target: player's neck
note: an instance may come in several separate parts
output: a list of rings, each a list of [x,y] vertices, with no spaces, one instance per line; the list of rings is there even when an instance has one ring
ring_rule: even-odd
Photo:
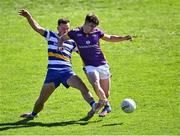
[[[82,31],[86,34],[88,34],[91,33],[86,31],[86,26],[84,25],[82,27]]]

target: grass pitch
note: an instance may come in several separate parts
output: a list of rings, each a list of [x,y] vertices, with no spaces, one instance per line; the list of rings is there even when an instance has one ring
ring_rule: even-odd
[[[180,134],[180,73],[179,69],[180,65],[180,37],[180,4],[179,0],[123,0],[119,1],[109,0],[94,0],[90,1],[80,0],[75,1],[71,0],[62,1],[56,0],[47,1],[37,0],[0,0],[0,24],[1,28],[0,43],[0,71],[0,135],[176,135]],[[25,8],[29,10],[33,16],[42,26],[51,30],[56,31],[57,19],[65,16],[71,20],[71,29],[83,23],[85,15],[90,12],[94,12],[100,17],[100,28],[104,30],[107,34],[130,35],[138,36],[132,42],[110,43],[101,41],[101,46],[111,67],[112,79],[110,100],[112,107],[112,112],[105,118],[94,117],[88,121],[81,120],[87,113],[90,108],[83,99],[79,91],[71,88],[67,90],[64,87],[60,86],[49,99],[39,117],[33,120],[22,120],[19,116],[21,113],[31,111],[35,101],[37,98],[45,77],[47,62],[47,44],[45,40],[31,29],[26,20],[18,15],[18,9]],[[124,113],[119,107],[121,101],[128,96],[137,102],[137,110],[131,114]],[[72,61],[74,69],[78,75],[82,78],[95,97],[95,95],[82,70],[81,61],[78,55],[74,54]]]

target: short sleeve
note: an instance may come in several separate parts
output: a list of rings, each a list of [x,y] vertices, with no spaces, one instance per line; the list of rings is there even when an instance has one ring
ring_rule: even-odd
[[[104,31],[103,31],[99,29],[99,36],[101,39],[104,35],[105,34]]]
[[[50,31],[49,30],[45,30],[44,35],[43,35],[47,41],[50,39]]]

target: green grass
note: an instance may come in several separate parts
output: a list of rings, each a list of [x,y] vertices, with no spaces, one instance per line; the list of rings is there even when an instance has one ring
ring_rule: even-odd
[[[0,0],[0,24],[1,28],[0,43],[0,78],[0,135],[83,135],[166,135],[180,135],[180,129],[180,64],[180,37],[180,0],[121,0],[117,1],[113,0],[93,0],[89,1],[81,0],[76,1],[72,0],[61,1],[57,0],[46,1],[38,0]],[[124,35],[128,34],[137,36],[133,42],[109,43],[101,41],[101,45],[104,52],[111,67],[112,79],[110,102],[113,110],[107,117],[103,118],[96,116],[88,121],[78,121],[85,116],[90,108],[83,99],[79,91],[71,88],[67,90],[64,87],[60,86],[49,99],[39,117],[26,123],[21,122],[20,113],[31,111],[35,101],[37,98],[45,77],[47,62],[47,48],[46,41],[32,30],[25,19],[19,16],[17,12],[20,8],[25,8],[29,10],[33,16],[42,26],[51,30],[56,31],[57,18],[66,17],[70,19],[72,28],[83,24],[84,16],[89,12],[95,12],[99,17],[101,21],[99,27],[109,34],[115,34]],[[127,96],[135,100],[137,104],[137,109],[134,113],[130,114],[123,113],[119,106],[120,102]],[[97,99],[82,70],[81,61],[78,55],[74,54],[72,62],[76,72],[84,81],[91,90],[97,101]]]

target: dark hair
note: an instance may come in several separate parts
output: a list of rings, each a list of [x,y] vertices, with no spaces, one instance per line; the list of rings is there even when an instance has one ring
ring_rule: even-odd
[[[92,23],[96,25],[96,26],[99,25],[99,19],[94,13],[90,13],[86,15],[85,22],[85,23],[89,22],[87,23]]]
[[[70,22],[68,19],[59,19],[58,21],[58,25],[62,24],[66,24]]]

